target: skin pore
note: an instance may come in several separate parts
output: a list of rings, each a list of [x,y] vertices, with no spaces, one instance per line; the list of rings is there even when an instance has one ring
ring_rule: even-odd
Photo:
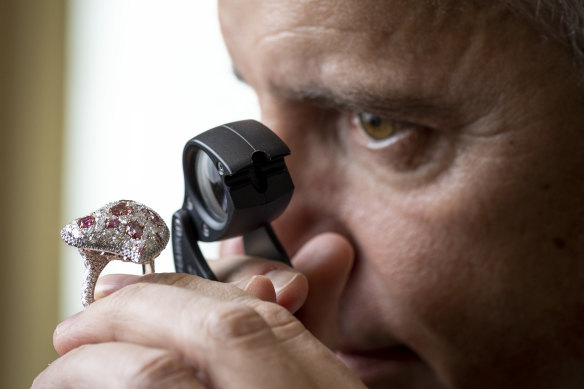
[[[584,243],[584,183],[582,179],[584,134],[581,84],[567,50],[522,23],[499,2],[411,1],[346,0],[342,1],[220,0],[220,14],[225,40],[238,75],[257,92],[263,122],[286,141],[293,152],[288,162],[297,190],[289,210],[274,224],[278,234],[292,255],[315,234],[331,230],[344,236],[355,248],[355,263],[338,305],[338,313],[326,328],[329,347],[371,387],[414,388],[541,388],[582,386],[584,299],[583,267]],[[372,115],[392,130],[381,139],[368,137],[362,114]],[[306,319],[305,324],[320,337],[326,336]]]

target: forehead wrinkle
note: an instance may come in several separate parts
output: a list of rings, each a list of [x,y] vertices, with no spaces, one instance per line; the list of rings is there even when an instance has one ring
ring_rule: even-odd
[[[268,31],[256,38],[255,44],[259,44],[293,36],[307,36],[317,33],[348,33],[365,35],[371,40],[371,33],[375,33],[377,43],[381,43],[394,33],[404,29],[408,30],[412,28],[418,32],[431,30],[436,31],[451,27],[453,20],[461,19],[457,15],[471,11],[474,7],[469,7],[470,1],[432,0],[421,0],[417,7],[395,5],[389,9],[386,2],[361,0],[355,1],[304,0],[305,1],[291,2],[282,7],[278,2],[263,1],[260,13]]]
[[[479,2],[468,0],[429,0],[409,1],[407,7],[397,1],[357,0],[342,1],[332,0],[309,0],[290,2],[283,6],[278,2],[272,2],[264,0],[260,12],[266,26],[274,31],[270,35],[275,35],[284,30],[310,29],[314,27],[322,27],[338,31],[367,33],[372,32],[391,33],[406,26],[413,26],[416,30],[437,31],[450,28],[460,20],[464,20],[463,15],[475,12],[481,8],[491,8],[493,4]]]
[[[340,32],[360,32],[356,30],[342,29],[316,25],[300,25],[298,26],[271,31],[256,38],[254,44],[259,47],[265,44],[268,45],[283,39],[297,38],[314,36],[316,34],[332,34]]]

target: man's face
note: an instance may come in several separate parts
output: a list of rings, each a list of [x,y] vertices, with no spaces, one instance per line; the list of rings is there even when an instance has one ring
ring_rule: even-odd
[[[264,123],[277,132],[293,150],[288,162],[297,189],[290,208],[274,225],[290,255],[318,232],[334,231],[344,235],[355,245],[356,262],[340,304],[335,352],[371,387],[442,388],[565,387],[582,367],[584,308],[584,120],[581,93],[569,55],[558,45],[545,39],[496,2],[461,2],[348,0],[344,1],[224,0],[220,2],[220,15],[225,38],[237,72],[257,92]]]

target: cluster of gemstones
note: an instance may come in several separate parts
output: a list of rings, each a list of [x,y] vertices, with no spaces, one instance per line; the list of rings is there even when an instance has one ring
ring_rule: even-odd
[[[168,242],[170,234],[167,226],[160,216],[151,209],[144,205],[130,200],[122,200],[110,203],[86,216],[74,220],[63,228],[61,232],[61,237],[67,244],[81,249],[98,251],[107,254],[119,255],[121,260],[139,263],[149,262],[163,250]]]

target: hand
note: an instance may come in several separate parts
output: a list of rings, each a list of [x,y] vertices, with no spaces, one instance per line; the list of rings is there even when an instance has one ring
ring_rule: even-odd
[[[277,294],[268,278],[256,275],[247,282],[245,287],[264,297],[265,302],[244,292],[233,285],[216,283],[190,276],[174,274],[158,274],[143,278],[107,298],[94,303],[84,312],[62,323],[55,332],[55,347],[63,356],[38,377],[33,387],[46,387],[89,386],[102,387],[119,386],[158,387],[162,384],[180,387],[285,387],[362,387],[357,378],[286,309],[269,301],[286,300],[286,294],[301,296],[304,283],[296,274]],[[331,245],[338,237],[324,236],[306,245],[293,261],[304,264],[310,270],[308,280],[322,278],[327,282],[327,272],[318,271],[318,259],[309,260],[308,249],[313,245],[313,253],[331,257],[320,264],[329,263],[331,258],[346,251],[347,245]],[[314,299],[313,308],[323,301],[321,296]],[[242,275],[245,271],[240,270],[228,276]],[[310,313],[310,298],[305,302]],[[260,261],[252,266],[263,266]]]
[[[340,296],[343,291],[353,264],[354,254],[351,244],[342,236],[331,233],[325,233],[315,237],[304,245],[292,259],[295,268],[290,268],[282,263],[258,258],[244,257],[242,240],[238,238],[227,241],[222,246],[221,255],[222,259],[210,261],[213,270],[221,281],[228,282],[265,301],[276,302],[296,315],[310,331],[325,344],[331,348],[335,347],[335,323]],[[102,298],[125,286],[138,281],[140,276],[110,275],[101,278],[96,287],[96,299]]]

